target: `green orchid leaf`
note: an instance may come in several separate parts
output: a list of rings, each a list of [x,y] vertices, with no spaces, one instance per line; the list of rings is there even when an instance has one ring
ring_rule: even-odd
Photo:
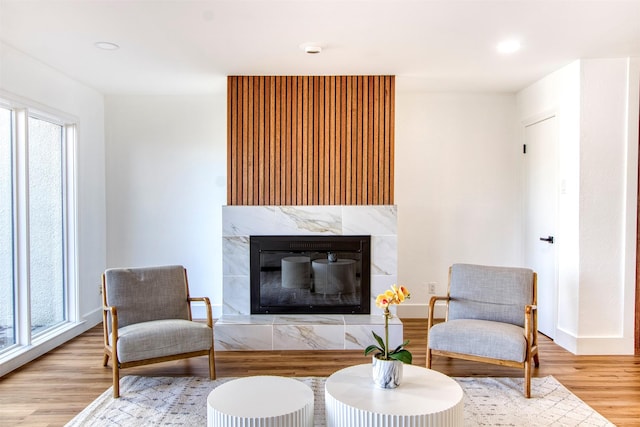
[[[409,351],[405,350],[400,350],[402,351],[392,353],[388,355],[392,359],[398,360],[402,362],[407,364],[411,364],[412,362],[412,355]]]
[[[373,345],[370,345],[365,349],[364,354],[365,356],[376,350],[381,353],[384,353],[384,351],[377,346]]]
[[[372,333],[374,337],[380,346],[382,350],[383,354],[386,347],[384,342],[383,339],[374,332],[372,330]]]
[[[403,349],[409,342],[409,340],[405,340],[404,342],[391,352],[392,353],[396,353]]]

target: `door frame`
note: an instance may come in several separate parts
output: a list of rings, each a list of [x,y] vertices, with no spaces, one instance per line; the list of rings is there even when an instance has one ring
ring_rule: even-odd
[[[635,329],[634,352],[635,355],[640,355],[640,254],[640,185],[638,184],[637,193],[636,227],[636,265],[635,308]],[[638,181],[640,184],[640,150],[639,148],[638,159]],[[640,118],[639,116],[638,124],[639,136],[640,134]],[[640,147],[640,137],[637,145]]]
[[[556,135],[555,147],[556,153],[555,161],[556,175],[556,184],[559,184],[558,180],[560,167],[559,149],[560,150],[558,125],[559,121],[559,113],[557,109],[549,109],[529,117],[521,121],[521,125],[522,145],[526,144],[526,132],[527,128],[550,119],[555,119]],[[557,335],[558,325],[558,317],[559,281],[560,263],[559,259],[560,253],[557,244],[557,239],[562,233],[558,225],[558,219],[560,215],[559,209],[560,205],[559,194],[557,191],[555,197],[555,210],[554,214],[555,220],[554,228],[556,241],[554,261],[554,278],[555,282],[554,287],[554,300],[555,304],[553,316],[555,335]],[[527,185],[526,153],[523,153],[522,185],[525,190]],[[526,219],[522,225],[522,230],[523,240],[522,244],[523,252],[523,260],[526,256]],[[522,200],[523,214],[526,214],[525,209],[527,208],[525,199]]]

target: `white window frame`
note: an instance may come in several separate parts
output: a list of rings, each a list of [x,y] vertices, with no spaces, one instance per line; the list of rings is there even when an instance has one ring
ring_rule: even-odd
[[[14,292],[15,343],[0,352],[0,376],[29,361],[59,344],[62,336],[79,322],[77,239],[77,164],[76,160],[78,120],[74,117],[36,103],[22,100],[0,91],[0,107],[12,110],[12,143],[13,188],[14,278],[13,282]],[[65,308],[64,321],[32,336],[31,326],[29,249],[28,168],[28,121],[29,117],[46,121],[62,127],[62,148],[63,228],[62,232],[64,304]]]

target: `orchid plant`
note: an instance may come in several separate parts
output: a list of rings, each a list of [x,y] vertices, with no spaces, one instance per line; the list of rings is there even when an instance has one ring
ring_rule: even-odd
[[[389,348],[389,329],[388,325],[389,319],[393,316],[388,308],[392,305],[401,303],[406,299],[410,299],[410,292],[403,286],[397,286],[394,284],[390,289],[377,296],[376,301],[376,306],[382,309],[385,320],[385,328],[384,326],[385,335],[384,339],[372,331],[372,334],[379,345],[371,345],[366,348],[364,352],[365,355],[375,352],[375,357],[382,360],[398,360],[404,363],[412,364],[412,354],[404,348],[410,342],[406,339],[400,346],[390,351]]]

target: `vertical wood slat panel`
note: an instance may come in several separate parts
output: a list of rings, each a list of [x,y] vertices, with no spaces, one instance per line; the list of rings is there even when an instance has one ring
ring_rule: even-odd
[[[394,190],[395,184],[395,122],[395,85],[392,77],[386,77],[389,79],[390,95],[387,105],[389,110],[389,127],[387,132],[389,136],[390,140],[387,163],[389,166],[389,172],[388,195],[387,200],[395,201],[395,194]]]
[[[295,187],[297,204],[302,204],[303,192],[302,187],[300,184],[303,179],[303,169],[300,160],[303,154],[303,144],[298,143],[303,140],[303,133],[304,123],[302,111],[303,97],[304,97],[302,85],[302,77],[296,77],[294,82],[296,94],[294,97],[294,101],[296,106],[296,113],[295,117],[296,127],[295,141],[296,153],[296,182],[298,183]]]
[[[227,112],[228,110],[227,119],[227,171],[229,178],[235,169],[235,162],[237,157],[235,152],[236,142],[234,132],[233,130],[236,129],[237,114],[232,114],[231,109],[236,105],[235,96],[237,92],[236,81],[230,77],[228,77],[227,86],[228,95],[227,104]],[[235,199],[237,182],[235,179],[228,179],[227,188],[227,204],[237,204],[237,200]]]
[[[325,85],[324,102],[325,115],[324,126],[324,134],[323,141],[324,151],[320,153],[320,158],[319,163],[320,167],[319,172],[320,185],[319,204],[329,204],[329,176],[330,154],[329,134],[330,130],[330,117],[331,81],[331,77],[328,76],[324,78]]]
[[[284,106],[284,119],[283,136],[285,141],[284,158],[284,171],[285,199],[284,205],[289,205],[293,204],[292,191],[291,193],[292,183],[292,172],[293,168],[292,161],[291,136],[291,85],[291,77],[286,77],[283,94]]]
[[[283,189],[281,185],[282,181],[281,159],[282,151],[281,146],[282,142],[281,133],[281,79],[276,78],[275,81],[275,128],[275,170],[273,186],[273,191],[275,191],[275,204],[280,205],[285,203],[282,197]]]
[[[251,177],[251,188],[249,200],[254,205],[258,204],[259,182],[259,150],[258,135],[259,125],[258,121],[259,117],[259,77],[256,76],[252,78],[252,87],[253,93],[252,97],[253,101],[253,107],[250,120],[252,124],[252,131],[250,132],[251,142],[251,150],[252,154],[251,165],[252,170]]]
[[[308,190],[307,186],[309,173],[308,162],[308,148],[310,141],[310,133],[312,129],[313,123],[310,122],[309,117],[310,108],[309,105],[311,97],[309,82],[309,78],[305,76],[302,79],[303,94],[302,99],[303,117],[304,123],[304,129],[302,141],[302,152],[300,161],[302,169],[301,180],[302,203],[304,204],[309,196],[307,194]]]
[[[247,142],[246,122],[247,120],[247,89],[246,80],[244,77],[241,81],[241,85],[239,88],[239,99],[241,96],[242,102],[238,109],[242,108],[240,118],[239,116],[238,131],[240,135],[239,144],[240,150],[238,161],[238,169],[236,174],[239,180],[238,187],[239,192],[238,199],[242,201],[242,204],[247,204],[246,196],[247,194],[247,180],[245,174],[246,174]]]
[[[395,80],[393,76],[228,76],[227,131],[227,203],[231,205],[262,205],[393,204],[394,197],[395,97]]]
[[[327,141],[328,123],[328,88],[329,80],[327,76],[323,76],[321,79],[321,84],[319,90],[320,106],[321,112],[320,133],[317,148],[316,162],[313,164],[318,166],[315,185],[316,189],[316,193],[313,201],[316,204],[324,204],[325,184],[324,172],[326,169],[326,165],[325,161],[327,157],[326,154]]]
[[[288,91],[287,98],[290,109],[288,114],[287,137],[289,141],[290,151],[290,160],[291,168],[289,172],[290,174],[290,205],[296,205],[300,204],[297,197],[298,194],[297,187],[298,182],[297,177],[297,171],[298,153],[297,144],[293,142],[297,140],[297,88],[296,77],[288,77]]]
[[[380,110],[379,106],[380,102],[380,98],[379,94],[380,90],[380,79],[377,75],[374,79],[374,114],[373,123],[374,127],[373,144],[373,168],[372,195],[371,200],[373,204],[379,204],[379,193],[378,189],[380,181],[379,178],[379,171],[380,173],[379,162],[380,150],[379,146],[380,122]]]
[[[267,187],[269,190],[269,205],[276,205],[276,193],[274,188],[276,179],[276,157],[275,134],[275,80],[273,77],[269,77],[269,110],[268,108],[269,116],[269,143],[268,141],[270,152],[269,177],[269,183]]]
[[[307,179],[308,185],[308,198],[305,199],[305,204],[313,204],[315,197],[315,185],[319,178],[319,172],[317,164],[317,147],[319,143],[321,124],[321,116],[320,112],[321,108],[320,93],[321,83],[322,77],[314,76],[313,81],[313,102],[312,106],[313,110],[313,123],[312,130],[313,138],[309,147],[309,171]]]
[[[346,80],[345,107],[345,114],[346,118],[345,129],[345,156],[344,160],[345,172],[345,202],[343,203],[350,205],[355,203],[352,202],[353,180],[354,173],[353,168],[353,158],[354,154],[353,145],[353,140],[352,136],[354,123],[353,118],[353,93],[355,89],[353,84],[353,80],[350,75]]]
[[[328,204],[336,204],[336,191],[334,190],[336,182],[336,178],[335,171],[337,170],[336,157],[336,93],[337,95],[336,86],[337,79],[334,75],[331,79],[330,98],[329,102],[330,108],[330,116],[329,127],[330,131],[329,138],[329,165],[326,176],[327,176],[327,185],[326,190],[328,193]]]

